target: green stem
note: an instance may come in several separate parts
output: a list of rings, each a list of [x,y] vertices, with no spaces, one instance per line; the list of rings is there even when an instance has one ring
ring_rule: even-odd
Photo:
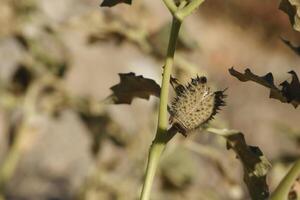
[[[26,137],[26,132],[24,129],[24,125],[22,124],[21,123],[20,127],[17,132],[17,135],[13,144],[9,151],[9,152],[3,163],[0,167],[0,195],[3,194],[4,188],[8,180],[10,180],[13,175],[22,152],[22,140],[23,142],[25,135]]]
[[[164,2],[166,6],[169,10],[171,13],[175,13],[177,9],[177,7],[174,2],[173,0],[163,0],[163,2]]]
[[[167,134],[168,120],[168,113],[167,109],[169,92],[169,85],[170,79],[173,63],[176,46],[177,41],[180,28],[181,22],[174,18],[173,18],[167,54],[164,68],[162,78],[161,90],[159,110],[158,123],[157,132],[154,140],[150,148],[148,157],[148,161],[143,188],[141,193],[140,200],[149,200],[151,188],[157,167],[161,156],[166,146],[167,142],[171,139],[174,134]]]
[[[168,48],[165,65],[164,68],[162,78],[161,90],[160,101],[159,109],[158,124],[158,129],[165,130],[167,130],[166,129],[168,125],[168,120],[167,118],[168,114],[167,109],[169,90],[169,85],[172,68],[174,59],[175,50],[181,24],[176,18],[173,18]]]
[[[165,144],[154,144],[154,142],[150,148],[148,158],[148,162],[147,166],[145,179],[142,191],[140,198],[140,200],[149,200],[150,198],[151,187],[152,185],[156,170],[158,166],[159,160],[163,151],[165,148]]]
[[[271,200],[287,200],[289,192],[292,186],[295,181],[300,175],[300,160],[298,160],[293,166],[286,176],[283,179],[273,193],[270,199]]]
[[[204,1],[205,0],[193,0],[193,1],[188,4],[188,5],[181,9],[176,12],[175,15],[178,20],[181,21],[187,16],[189,15],[201,5]]]

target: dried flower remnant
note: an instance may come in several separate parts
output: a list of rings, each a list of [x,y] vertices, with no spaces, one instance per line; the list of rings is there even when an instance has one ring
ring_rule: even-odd
[[[186,136],[186,133],[197,128],[211,120],[218,111],[220,107],[225,105],[224,99],[226,96],[223,91],[211,92],[210,88],[207,84],[207,79],[203,76],[201,77],[197,76],[196,78],[192,79],[190,83],[186,86],[179,84],[175,87],[176,95],[172,103],[170,110],[170,121],[174,127],[179,132]],[[172,81],[176,82],[174,79]]]

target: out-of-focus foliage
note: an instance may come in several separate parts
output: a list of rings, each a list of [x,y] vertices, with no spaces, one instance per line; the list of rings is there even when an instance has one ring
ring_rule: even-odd
[[[166,157],[162,160],[161,169],[162,176],[163,180],[163,186],[170,189],[175,188],[183,188],[183,189],[194,181],[195,174],[197,173],[196,163],[194,161],[189,151],[185,148],[181,146],[178,146],[178,147]]]
[[[165,23],[160,29],[153,33],[151,33],[147,39],[149,42],[152,48],[152,53],[160,58],[164,57],[166,53],[168,45],[168,38],[170,30],[171,24],[172,23]],[[177,43],[177,50],[175,51],[186,51],[188,52],[194,50],[198,47],[198,44],[194,37],[187,31],[185,26],[182,26],[179,35]]]

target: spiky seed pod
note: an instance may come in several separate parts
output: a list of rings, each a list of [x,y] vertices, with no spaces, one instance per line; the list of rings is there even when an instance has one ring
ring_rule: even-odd
[[[226,96],[223,91],[210,92],[210,88],[207,84],[207,80],[205,76],[200,77],[198,76],[192,80],[188,85],[184,86],[179,84],[175,89],[176,95],[171,105],[170,112],[170,121],[174,127],[181,133],[185,135],[188,132],[197,128],[211,120],[220,108],[220,107],[225,105],[224,99]]]

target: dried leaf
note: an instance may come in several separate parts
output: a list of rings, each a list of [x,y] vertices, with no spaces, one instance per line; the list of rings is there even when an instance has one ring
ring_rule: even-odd
[[[227,143],[229,148],[234,150],[243,165],[244,173],[244,181],[248,188],[251,198],[257,200],[266,200],[269,195],[269,190],[267,185],[266,180],[267,173],[271,165],[270,164],[261,151],[258,147],[248,146],[242,133],[236,133],[226,137],[227,139]]]
[[[244,136],[241,132],[233,130],[221,129],[208,128],[207,131],[213,133],[220,135],[226,138],[227,144],[228,149],[232,149],[236,153],[237,157],[241,162],[243,166],[244,174],[244,181],[246,184],[252,200],[266,200],[269,196],[269,189],[266,181],[266,177],[271,165],[262,152],[258,147],[250,146],[247,145]]]
[[[299,56],[300,56],[300,46],[295,46],[291,44],[291,42],[282,38],[281,38],[284,43],[291,49]]]
[[[285,12],[289,17],[289,19],[293,27],[296,31],[300,31],[300,0],[282,0],[280,4],[279,9]]]
[[[103,1],[100,6],[103,7],[112,7],[120,3],[122,3],[131,4],[132,2],[132,0],[103,0]]]
[[[108,98],[112,99],[113,103],[116,104],[131,104],[133,98],[137,97],[145,99],[149,99],[150,95],[153,95],[159,97],[160,93],[160,87],[155,81],[151,79],[145,78],[142,76],[136,76],[135,73],[129,72],[131,73],[121,73],[119,74],[120,78],[120,83],[110,88],[113,92],[113,94]]]
[[[266,75],[262,76],[258,76],[254,74],[248,69],[245,70],[244,74],[237,71],[233,69],[233,67],[229,69],[229,73],[241,81],[244,82],[248,81],[252,81],[264,86],[270,89],[270,98],[273,98],[279,100],[284,103],[291,103],[296,109],[300,102],[300,83],[297,74],[293,71],[287,72],[292,75],[292,80],[291,82],[285,81],[280,84],[281,89],[280,89],[276,86],[275,86],[273,77],[272,73],[267,73]]]

